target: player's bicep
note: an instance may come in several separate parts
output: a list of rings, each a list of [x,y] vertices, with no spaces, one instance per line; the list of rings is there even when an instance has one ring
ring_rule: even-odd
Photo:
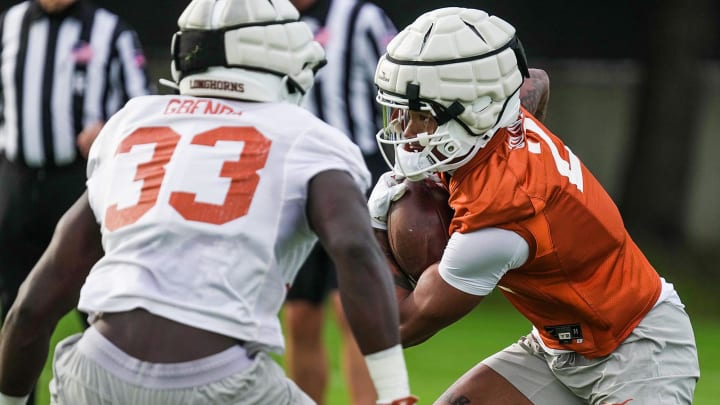
[[[439,268],[440,276],[449,284],[465,293],[482,296],[488,295],[494,288],[506,272],[522,266],[528,258],[529,250],[528,244],[521,236],[514,232],[497,228],[487,228],[467,233],[453,233],[445,249]]]
[[[310,226],[317,235],[321,244],[333,260],[338,268],[357,265],[371,259],[364,257],[370,248],[376,257],[371,258],[375,260],[381,257],[381,253],[378,248],[370,224],[364,195],[349,173],[341,170],[326,170],[314,176],[310,182],[307,210]],[[361,257],[357,256],[362,253]]]

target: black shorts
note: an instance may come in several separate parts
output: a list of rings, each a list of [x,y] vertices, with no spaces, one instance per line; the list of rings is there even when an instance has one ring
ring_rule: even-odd
[[[319,243],[313,249],[305,262],[299,271],[286,297],[286,301],[306,301],[316,305],[321,305],[331,290],[337,289],[337,279],[335,269],[331,259]]]
[[[81,160],[70,165],[51,169],[34,169],[10,161],[0,152],[0,324],[9,307],[14,301],[20,285],[46,249],[51,239],[57,222],[67,209],[72,206],[85,189],[86,169],[85,161]]]

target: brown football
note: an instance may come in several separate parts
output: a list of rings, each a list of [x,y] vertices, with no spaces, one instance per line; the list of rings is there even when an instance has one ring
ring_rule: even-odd
[[[401,198],[390,205],[387,224],[388,240],[394,257],[398,264],[405,273],[415,283],[419,277],[430,265],[439,261],[449,238],[448,231],[453,212],[448,203],[449,194],[445,186],[428,179],[412,182],[405,180],[408,186],[407,190]]]

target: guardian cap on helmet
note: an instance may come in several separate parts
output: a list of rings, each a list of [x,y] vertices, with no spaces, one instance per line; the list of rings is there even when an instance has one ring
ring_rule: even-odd
[[[325,64],[324,51],[321,45],[315,41],[309,27],[299,20],[299,13],[289,0],[207,0],[192,2],[181,15],[178,21],[179,31],[173,37],[171,48],[172,57],[171,70],[175,84],[181,94],[199,96],[221,97],[254,101],[290,101],[299,104],[304,94],[312,87],[316,71]]]
[[[422,178],[427,172],[453,170],[470,160],[491,138],[499,128],[509,125],[517,119],[520,106],[519,92],[524,76],[529,76],[525,56],[513,26],[501,19],[480,10],[452,7],[435,10],[422,15],[393,39],[377,65],[375,83],[378,87],[377,102],[383,106],[385,126],[377,135],[377,139],[388,163],[396,172],[411,179]],[[405,138],[403,117],[407,110],[430,112],[438,123],[438,129],[430,134],[421,134],[413,138]],[[385,145],[391,145],[394,151],[394,162],[385,149]]]

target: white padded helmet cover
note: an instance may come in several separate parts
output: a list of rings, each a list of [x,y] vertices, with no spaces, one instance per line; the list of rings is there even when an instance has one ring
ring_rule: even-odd
[[[230,97],[262,101],[274,101],[274,94],[284,94],[286,85],[282,77],[286,76],[299,85],[304,93],[312,87],[314,80],[314,69],[323,64],[325,55],[322,45],[313,40],[313,34],[307,25],[299,20],[299,13],[289,0],[193,0],[184,11],[178,20],[180,31],[203,31],[220,30],[224,31],[225,56],[230,67],[213,67],[204,72],[192,73],[183,78],[173,62],[172,66],[173,79],[178,83],[182,94]],[[228,80],[234,77],[245,84],[243,94],[227,94],[228,90],[216,89],[195,89],[187,83],[191,80]],[[258,72],[249,72],[244,68],[275,72],[277,77],[258,80]],[[257,82],[266,87],[271,83],[280,89],[268,89],[256,88]]]
[[[389,43],[386,54],[381,57],[376,70],[375,83],[381,91],[405,96],[407,83],[419,84],[421,99],[429,99],[447,107],[456,100],[466,108],[458,117],[476,135],[481,135],[493,128],[502,112],[506,100],[519,89],[523,80],[515,53],[508,45],[515,35],[515,27],[495,16],[490,16],[482,10],[451,7],[434,10],[424,14],[403,30]],[[495,52],[504,47],[503,51]]]

